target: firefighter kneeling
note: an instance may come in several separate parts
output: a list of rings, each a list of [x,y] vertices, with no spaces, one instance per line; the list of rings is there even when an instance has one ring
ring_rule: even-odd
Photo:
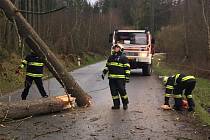
[[[183,74],[178,74],[168,77],[167,76],[163,77],[163,81],[166,88],[165,93],[165,102],[164,106],[161,106],[165,109],[169,109],[170,107],[169,103],[169,99],[170,97],[174,97],[175,104],[173,108],[176,110],[180,111],[183,109],[181,108],[186,108],[186,102],[185,104],[183,98],[182,94],[184,90],[186,90],[185,91],[184,95],[186,96],[188,105],[188,111],[194,111],[195,104],[194,103],[192,96],[192,91],[194,90],[196,83],[195,77],[193,76],[187,76]],[[172,94],[173,92],[173,96]]]
[[[109,84],[114,105],[113,107],[112,105],[112,109],[120,109],[120,96],[123,104],[123,108],[125,111],[128,107],[128,102],[129,104],[128,98],[125,87],[126,81],[127,83],[129,82],[130,70],[130,64],[128,63],[128,59],[124,53],[121,47],[117,45],[116,45],[114,46],[113,47],[113,53],[108,59],[107,64],[106,62],[106,67],[103,71],[102,77],[104,80],[104,77],[108,72]]]

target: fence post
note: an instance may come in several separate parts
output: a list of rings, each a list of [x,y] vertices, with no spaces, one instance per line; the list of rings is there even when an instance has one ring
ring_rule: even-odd
[[[78,66],[82,65],[81,64],[81,58],[78,56],[77,62],[78,60]]]

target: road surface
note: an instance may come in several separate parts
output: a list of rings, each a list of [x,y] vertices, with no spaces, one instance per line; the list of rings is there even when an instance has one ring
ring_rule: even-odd
[[[111,110],[112,102],[110,91],[108,85],[108,80],[101,80],[100,75],[105,63],[105,62],[95,64],[73,71],[72,74],[85,91],[89,93],[92,97],[92,106],[88,108],[76,108],[75,110],[67,111],[59,113],[33,117],[22,121],[18,121],[14,123],[4,123],[0,128],[0,138],[5,137],[17,140],[80,140],[150,140],[208,140],[210,136],[210,131],[204,126],[192,119],[192,115],[187,112],[178,113],[174,111],[164,111],[160,109],[160,106],[163,102],[163,96],[164,90],[157,76],[148,76],[146,77],[141,75],[141,71],[133,71],[129,84],[127,84],[127,90],[130,102],[128,110]],[[63,94],[63,90],[56,80],[54,78],[44,82],[47,91],[52,96]],[[2,97],[0,101],[9,101],[20,100],[21,89],[10,96]],[[40,98],[39,92],[33,87],[30,93],[29,100],[36,98]]]

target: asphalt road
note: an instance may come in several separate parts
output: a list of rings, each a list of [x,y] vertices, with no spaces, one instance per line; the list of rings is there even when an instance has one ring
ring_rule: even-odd
[[[92,106],[88,108],[77,108],[74,110],[62,112],[60,113],[34,117],[27,120],[4,124],[5,127],[0,126],[0,137],[7,137],[19,140],[80,140],[78,139],[87,140],[192,140],[208,140],[210,136],[210,131],[204,126],[193,119],[193,115],[186,112],[178,113],[174,111],[164,111],[160,109],[160,105],[162,104],[164,99],[163,96],[164,90],[157,76],[142,76],[140,70],[133,71],[130,81],[127,85],[127,90],[130,103],[128,110],[111,110],[112,102],[110,91],[108,85],[108,80],[101,80],[100,75],[105,63],[105,62],[95,64],[73,71],[72,74],[85,91],[89,93],[92,97]],[[63,90],[55,79],[51,79],[44,82],[46,90],[52,96],[63,94]],[[0,101],[9,101],[20,100],[21,89],[10,96],[0,98]],[[31,100],[35,98],[41,98],[35,86],[32,87],[28,100]]]

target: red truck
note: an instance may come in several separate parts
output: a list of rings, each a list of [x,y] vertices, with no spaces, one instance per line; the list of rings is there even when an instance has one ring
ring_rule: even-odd
[[[143,30],[115,30],[113,34],[110,34],[110,38],[109,39],[110,43],[112,43],[112,46],[117,44],[123,48],[129,60],[130,66],[131,64],[131,69],[138,69],[138,68],[142,69],[142,71],[143,75],[148,76],[150,76],[152,72],[152,67],[151,69],[152,61],[152,57],[155,52],[154,48],[154,44],[155,42],[151,35],[149,31]]]

